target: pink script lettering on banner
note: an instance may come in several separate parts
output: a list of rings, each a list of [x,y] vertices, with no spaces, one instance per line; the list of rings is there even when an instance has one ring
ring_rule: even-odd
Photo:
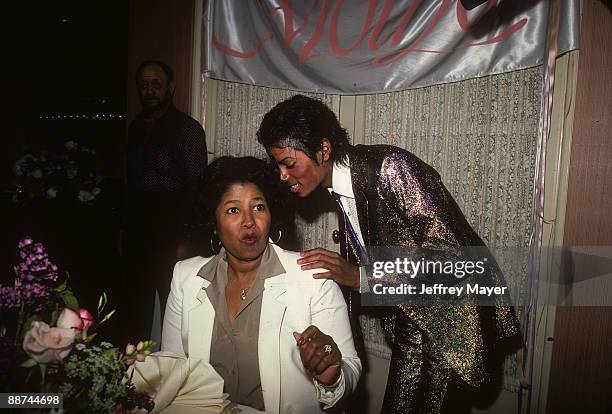
[[[338,93],[371,93],[417,87],[531,67],[542,63],[547,23],[548,0],[491,0],[469,11],[457,0],[253,0],[245,1],[209,0],[205,45],[207,52],[205,61],[207,74],[214,78],[283,88]],[[579,0],[562,1],[563,15],[560,52],[577,48],[579,35]]]
[[[378,0],[370,0],[364,25],[358,37],[350,47],[342,47],[338,40],[338,24],[341,17],[341,11],[344,0],[337,0],[330,20],[327,19],[333,0],[324,0],[323,5],[318,14],[314,33],[299,51],[299,62],[302,64],[308,60],[316,57],[320,54],[312,51],[319,42],[323,35],[326,23],[328,24],[329,42],[330,51],[336,56],[344,56],[350,53],[363,42],[370,30],[373,22]],[[394,0],[386,0],[378,21],[370,35],[367,46],[371,50],[379,50],[391,37],[391,43],[394,47],[400,43],[413,16],[421,1],[416,1],[405,11],[399,24],[393,34],[389,34],[382,42],[378,42],[378,38],[385,24],[394,5]],[[374,66],[385,66],[395,62],[407,54],[415,52],[420,53],[447,53],[451,51],[418,49],[417,45],[435,30],[444,14],[454,1],[450,0],[443,0],[423,33],[407,47],[396,50],[376,57],[373,61]],[[284,45],[290,47],[295,38],[297,33],[301,31],[316,7],[318,0],[313,0],[299,27],[294,29],[294,15],[290,0],[283,0],[280,7],[270,11],[270,18],[281,14],[284,22]],[[230,56],[248,59],[257,56],[265,42],[273,38],[273,32],[269,31],[266,35],[259,40],[256,48],[249,51],[240,51],[224,44],[213,34],[213,46],[221,52]],[[489,39],[475,43],[465,43],[456,48],[488,45],[503,41],[519,30],[527,24],[529,18],[523,18],[509,27],[502,33]],[[456,2],[456,19],[462,30],[469,33],[471,26],[468,17],[468,12],[460,2]],[[489,0],[484,13],[488,12],[496,6],[498,0]]]

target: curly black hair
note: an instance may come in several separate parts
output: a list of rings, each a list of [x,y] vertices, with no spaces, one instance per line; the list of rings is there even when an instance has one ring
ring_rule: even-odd
[[[242,157],[224,156],[216,159],[208,165],[205,171],[205,177],[200,186],[199,197],[200,227],[203,232],[202,236],[208,241],[212,237],[216,227],[216,210],[224,193],[234,184],[253,183],[262,191],[270,210],[271,218],[270,234],[274,238],[278,231],[289,232],[293,223],[294,215],[290,192],[287,186],[279,180],[278,176],[265,161],[252,157]],[[215,253],[211,247],[203,245],[205,257]]]
[[[284,148],[289,147],[303,152],[316,162],[316,152],[322,149],[322,139],[327,138],[333,147],[330,156],[332,161],[341,164],[347,165],[350,145],[347,131],[341,126],[335,114],[322,101],[302,95],[294,95],[294,96],[278,104],[264,116],[257,133],[257,139],[266,149],[269,155],[271,147]]]

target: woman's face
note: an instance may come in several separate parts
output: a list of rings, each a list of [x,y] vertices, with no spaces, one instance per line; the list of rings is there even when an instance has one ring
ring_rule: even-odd
[[[231,185],[222,196],[215,213],[216,219],[217,234],[228,254],[241,261],[250,261],[258,259],[264,251],[267,244],[270,229],[271,217],[266,199],[258,186],[252,183],[237,183]]]

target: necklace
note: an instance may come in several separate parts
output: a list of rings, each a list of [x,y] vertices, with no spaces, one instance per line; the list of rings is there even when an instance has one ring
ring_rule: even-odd
[[[250,288],[253,282],[253,279],[250,283],[246,288],[243,288],[240,278],[236,277],[235,279],[238,284],[240,291],[240,299],[243,301],[245,301]]]
[[[256,277],[256,273],[252,273],[244,276],[246,276],[244,281],[246,285],[246,288],[243,284],[241,279],[233,269],[228,268],[228,278],[231,278],[238,286],[240,293],[240,297],[241,301],[246,301],[248,293]]]

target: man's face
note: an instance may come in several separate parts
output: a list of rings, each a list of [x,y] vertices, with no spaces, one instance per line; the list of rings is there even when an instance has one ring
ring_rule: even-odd
[[[144,110],[149,112],[164,108],[171,101],[174,90],[174,84],[168,84],[165,72],[158,65],[148,65],[143,68],[140,73],[137,80],[137,84],[140,100]]]
[[[312,159],[304,152],[288,147],[284,148],[272,147],[270,153],[276,162],[279,170],[280,179],[290,186],[290,191],[300,197],[306,197],[312,193],[317,187],[331,187],[332,165],[329,160],[329,156],[321,151],[316,152],[316,161]]]

